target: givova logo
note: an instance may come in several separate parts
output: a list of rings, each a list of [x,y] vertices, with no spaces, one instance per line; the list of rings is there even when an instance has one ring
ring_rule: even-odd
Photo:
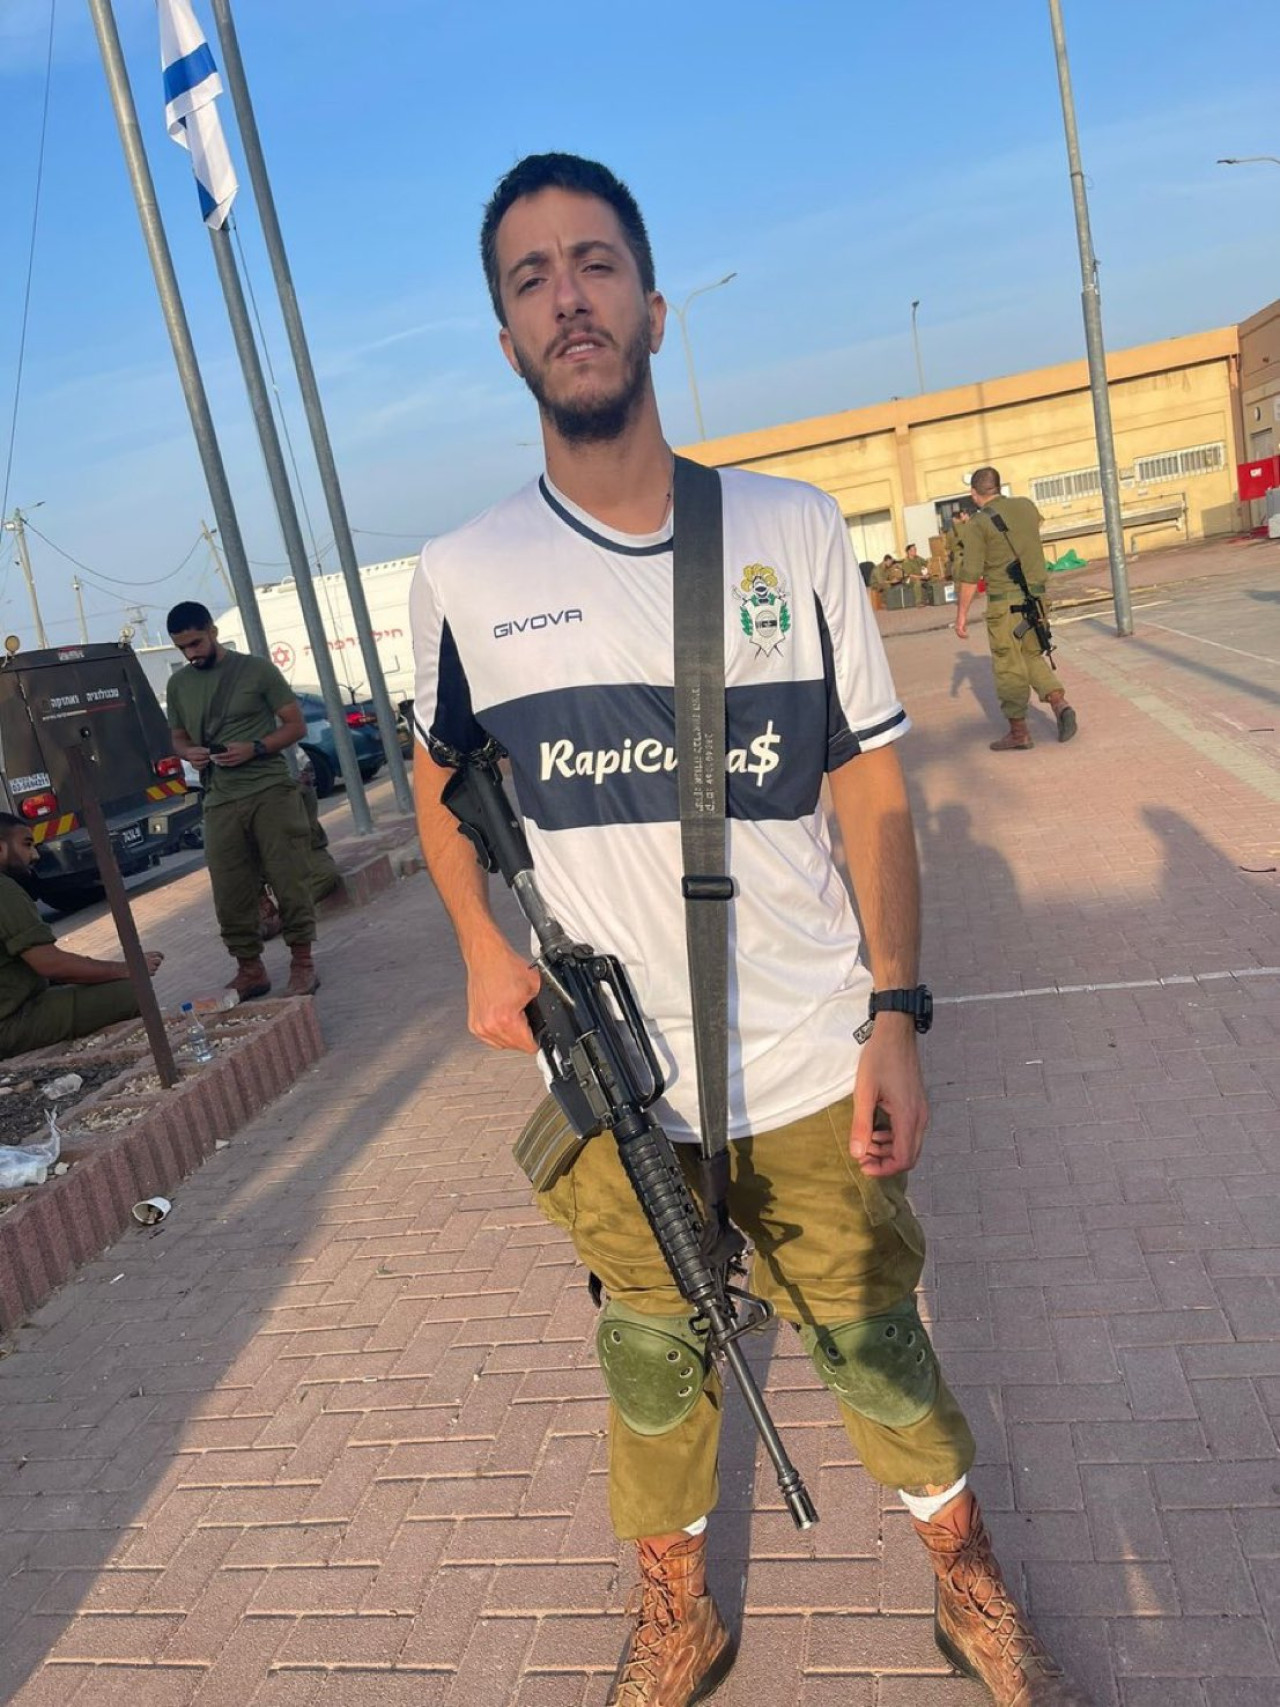
[[[675,771],[678,762],[674,748],[657,739],[626,737],[619,747],[594,749],[576,747],[569,737],[540,743],[540,780],[588,778],[598,787],[613,775],[646,774]],[[757,787],[762,787],[766,776],[777,770],[781,762],[782,738],[770,718],[764,729],[743,746],[726,751],[726,773],[754,776]]]
[[[583,623],[583,614],[580,608],[571,608],[553,612],[542,612],[496,624],[493,629],[493,638],[503,639],[513,635],[539,631],[571,623]]]

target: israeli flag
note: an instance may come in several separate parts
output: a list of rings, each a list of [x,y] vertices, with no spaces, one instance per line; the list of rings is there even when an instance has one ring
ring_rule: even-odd
[[[190,0],[157,0],[160,29],[166,124],[171,138],[190,152],[204,221],[212,229],[222,228],[230,211],[238,186],[214,100],[224,90],[210,49],[193,12]]]

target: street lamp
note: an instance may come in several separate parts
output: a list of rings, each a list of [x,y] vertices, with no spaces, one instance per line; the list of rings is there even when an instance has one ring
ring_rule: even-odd
[[[1280,165],[1280,157],[1267,155],[1260,156],[1236,157],[1219,158],[1216,163],[1232,166],[1246,163],[1267,162]]]
[[[917,326],[917,312],[921,302],[917,299],[911,302],[911,327],[918,381],[918,390],[922,395],[925,390],[925,382]]]
[[[689,305],[696,297],[723,286],[736,277],[738,273],[734,270],[715,282],[697,288],[688,294],[680,305],[671,304],[671,310],[679,323],[688,372],[689,383],[694,405],[699,438],[705,440],[706,436],[686,320]]]

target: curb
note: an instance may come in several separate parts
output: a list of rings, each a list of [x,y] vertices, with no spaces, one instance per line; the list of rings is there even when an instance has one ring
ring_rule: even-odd
[[[294,998],[269,1004],[277,1010],[214,1061],[202,1066],[172,1090],[129,1097],[128,1080],[148,1070],[149,1053],[134,1056],[136,1066],[75,1107],[64,1144],[62,1158],[74,1164],[70,1170],[22,1193],[0,1220],[0,1332],[15,1329],[73,1275],[76,1269],[107,1249],[130,1224],[132,1204],[154,1195],[166,1195],[225,1140],[288,1089],[325,1050],[311,998]],[[122,1093],[139,1112],[128,1124],[110,1131],[75,1130],[76,1118],[122,1100]],[[238,1010],[206,1017],[207,1028],[214,1039]]]
[[[415,833],[400,842],[359,862],[341,867],[341,884],[318,904],[317,913],[319,917],[351,907],[365,907],[380,894],[396,885],[399,880],[426,868]]]

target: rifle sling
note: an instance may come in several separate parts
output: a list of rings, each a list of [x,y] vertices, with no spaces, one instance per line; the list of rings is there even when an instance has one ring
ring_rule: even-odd
[[[219,678],[208,706],[201,720],[201,727],[196,737],[196,746],[207,746],[211,739],[216,739],[226,715],[231,692],[240,667],[241,655],[228,649],[220,665]]]
[[[702,1156],[709,1165],[708,1186],[722,1190],[727,1181],[728,997],[728,908],[734,886],[727,874],[725,676],[723,522],[719,472],[677,456],[674,463],[673,609],[676,747],[688,961],[697,1070]]]
[[[1033,599],[1018,555],[1015,550],[1012,559],[1006,567],[1007,573],[1011,576],[1026,602]],[[983,510],[986,517],[1002,536],[1012,552],[1014,550],[1007,525],[1002,517],[996,513]]]

